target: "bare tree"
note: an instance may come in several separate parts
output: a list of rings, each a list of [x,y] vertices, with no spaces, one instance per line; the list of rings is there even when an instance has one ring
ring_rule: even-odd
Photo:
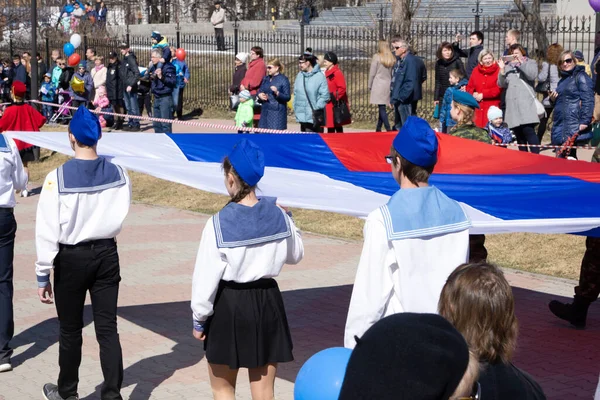
[[[537,43],[538,51],[543,52],[548,48],[549,44],[545,28],[540,15],[540,0],[533,0],[529,9],[524,3],[523,0],[513,0],[516,6],[530,25],[532,29],[534,37]]]
[[[392,0],[392,20],[391,35],[398,35],[404,38],[410,42],[411,40],[411,25],[412,19],[416,14],[421,4],[421,0]]]

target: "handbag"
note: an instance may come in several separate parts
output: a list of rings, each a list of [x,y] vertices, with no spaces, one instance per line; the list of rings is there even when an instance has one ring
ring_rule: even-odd
[[[549,91],[550,93],[550,84],[549,80],[544,81],[538,82],[538,83],[535,88],[535,92],[539,93],[544,94],[546,95]]]
[[[530,94],[534,101],[538,118],[542,118],[546,116],[546,113],[545,108],[541,102],[539,101],[534,93],[531,89],[529,85],[523,79],[519,78],[521,82],[525,85],[529,94]]]
[[[348,105],[345,101],[341,100],[334,100],[333,105],[334,125],[341,125],[351,120],[351,116]]]
[[[230,96],[230,106],[231,110],[237,110],[240,100],[239,101],[239,96],[238,94],[234,94]]]
[[[592,133],[591,146],[594,147],[598,146],[600,143],[600,123],[594,123],[592,126]]]
[[[435,106],[433,114],[433,118],[435,119],[439,119],[440,109],[439,103],[438,102]]]
[[[305,94],[310,107],[312,112],[313,126],[314,131],[319,131],[321,127],[325,125],[325,110],[321,109],[315,110],[309,97],[306,87],[305,76],[303,76],[303,82]]]

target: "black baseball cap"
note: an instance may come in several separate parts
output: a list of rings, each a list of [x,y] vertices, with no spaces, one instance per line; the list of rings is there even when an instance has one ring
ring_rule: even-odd
[[[112,51],[108,54],[108,58],[111,59],[117,59],[118,57],[117,53]]]

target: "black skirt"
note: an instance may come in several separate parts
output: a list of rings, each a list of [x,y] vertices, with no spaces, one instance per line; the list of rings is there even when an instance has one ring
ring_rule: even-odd
[[[214,314],[208,319],[205,332],[207,337],[204,343],[204,348],[208,362],[214,364],[227,365],[232,369],[261,367],[271,363],[279,363],[293,361],[292,350],[293,346],[282,297],[276,281],[272,279],[261,279],[255,282],[245,283],[239,283],[228,281],[221,281],[216,296],[214,306]]]

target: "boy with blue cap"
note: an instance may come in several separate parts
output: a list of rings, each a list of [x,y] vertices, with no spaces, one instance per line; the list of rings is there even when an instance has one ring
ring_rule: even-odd
[[[69,140],[76,156],[47,175],[39,199],[36,220],[36,241],[37,255],[36,270],[39,297],[42,303],[51,304],[53,295],[50,273],[54,268],[54,292],[60,328],[59,347],[59,373],[57,385],[49,383],[42,388],[46,400],[77,399],[78,371],[81,360],[83,314],[86,292],[90,292],[95,327],[100,348],[100,360],[105,380],[101,389],[101,399],[122,399],[120,392],[123,376],[123,362],[117,327],[117,305],[120,276],[120,268],[115,237],[119,233],[130,206],[131,186],[126,170],[97,155],[96,146],[101,136],[100,121],[86,108],[80,105],[69,124]]]
[[[428,181],[437,161],[438,141],[435,133],[424,119],[410,116],[395,138],[386,161],[390,164],[393,177],[400,184],[400,189],[389,200],[387,204],[370,213],[364,226],[364,243],[353,290],[346,324],[344,344],[349,348],[355,347],[355,336],[361,337],[365,331],[382,318],[401,312],[436,313],[440,294],[448,276],[459,265],[467,261],[468,255],[470,221],[460,204],[449,198],[437,188],[429,185]]]
[[[287,212],[276,204],[276,199],[255,196],[257,185],[264,173],[265,165],[264,154],[256,144],[243,138],[224,160],[222,165],[225,176],[225,186],[232,199],[222,210],[207,221],[203,231],[193,276],[191,306],[193,313],[193,337],[204,342],[205,355],[209,365],[210,380],[214,398],[235,399],[236,380],[239,368],[248,368],[252,387],[253,398],[274,399],[274,382],[278,363],[293,361],[292,342],[281,294],[274,278],[278,276],[284,264],[297,264],[303,257],[303,244],[300,232]]]

